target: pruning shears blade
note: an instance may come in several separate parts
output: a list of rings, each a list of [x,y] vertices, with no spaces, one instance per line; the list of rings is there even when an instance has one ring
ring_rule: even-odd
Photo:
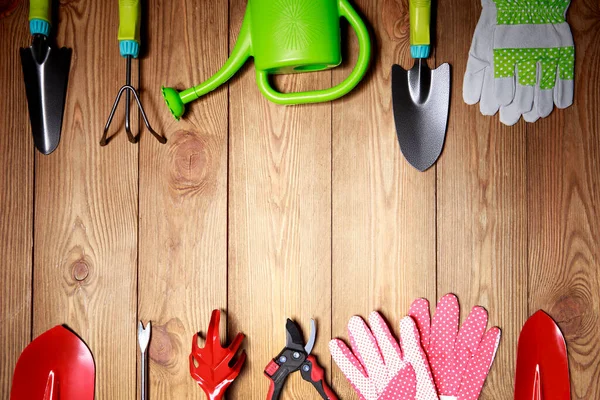
[[[293,349],[300,349],[304,351],[304,342],[303,337],[298,326],[295,322],[288,318],[286,324],[286,347]]]
[[[316,340],[316,324],[314,319],[311,319],[310,328],[310,334],[309,339],[307,343],[304,348],[307,354],[311,354],[313,348]]]

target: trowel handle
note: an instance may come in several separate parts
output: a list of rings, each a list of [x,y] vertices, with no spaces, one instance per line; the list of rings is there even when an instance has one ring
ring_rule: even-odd
[[[430,28],[431,6],[431,0],[409,0],[410,20],[410,34],[411,56],[414,58],[428,58],[430,51]]]
[[[31,35],[40,34],[47,36],[49,35],[50,28],[51,22],[51,0],[30,0],[30,10],[29,14],[30,28]]]
[[[119,0],[119,26],[118,37],[120,48],[120,52],[123,57],[130,56],[137,58],[139,53],[140,39],[141,9],[141,4],[140,0]]]

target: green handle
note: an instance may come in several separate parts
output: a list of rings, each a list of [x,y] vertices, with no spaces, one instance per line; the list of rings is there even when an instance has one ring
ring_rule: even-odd
[[[118,41],[134,41],[140,44],[141,5],[140,0],[119,0],[119,24]]]
[[[410,20],[410,33],[411,55],[414,58],[427,58],[429,55],[431,42],[430,37],[431,0],[409,0]]]
[[[30,5],[29,20],[37,19],[45,21],[48,23],[51,23],[51,0],[30,0]]]
[[[48,37],[50,33],[51,19],[51,0],[30,0],[29,24],[31,35],[42,35]]]
[[[260,90],[267,99],[273,102],[285,105],[324,102],[334,100],[346,94],[354,88],[364,76],[368,67],[370,59],[370,37],[366,26],[359,16],[347,0],[338,0],[338,5],[340,17],[344,17],[348,21],[355,31],[357,35],[360,50],[357,62],[353,70],[347,78],[339,84],[329,89],[291,93],[281,93],[274,90],[269,83],[269,72],[256,70],[257,84]]]

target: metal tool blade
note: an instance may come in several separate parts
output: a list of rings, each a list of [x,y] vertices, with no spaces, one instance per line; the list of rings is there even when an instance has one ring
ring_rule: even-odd
[[[290,319],[287,319],[286,326],[286,348],[296,349],[304,351],[304,342],[303,337],[298,326],[295,322]]]
[[[42,153],[47,155],[54,151],[59,144],[61,132],[63,116],[72,50],[64,47],[59,49],[52,48],[47,37],[43,35],[34,35],[32,45],[27,48],[21,48],[20,51],[30,119],[33,137],[36,148]]]
[[[314,319],[311,319],[311,323],[309,340],[308,341],[304,348],[307,354],[311,354],[313,348],[316,340],[316,324]]]
[[[149,342],[151,331],[151,322],[148,322],[148,323],[145,328],[143,324],[140,320],[138,326],[138,342],[142,353],[145,353],[146,350]]]
[[[398,140],[403,154],[407,161],[417,169],[424,172],[433,165],[441,154],[445,139],[448,117],[450,93],[450,66],[446,62],[433,70],[429,69],[424,59],[416,59],[413,68],[407,71],[398,65],[392,65],[392,88],[393,110]]]
[[[147,386],[147,375],[146,354],[146,350],[150,339],[151,333],[151,324],[150,320],[144,329],[143,323],[139,320],[138,327],[138,342],[140,347],[141,353],[141,381],[140,400],[147,400],[146,392]]]

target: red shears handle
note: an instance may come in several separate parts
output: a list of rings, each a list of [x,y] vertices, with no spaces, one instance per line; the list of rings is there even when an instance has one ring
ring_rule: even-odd
[[[316,359],[313,355],[309,355],[306,360],[306,362],[301,368],[302,378],[312,383],[315,388],[319,393],[323,399],[328,400],[338,400],[338,397],[328,385],[325,378],[325,374],[323,368],[321,368]],[[306,365],[310,368],[305,368]]]

